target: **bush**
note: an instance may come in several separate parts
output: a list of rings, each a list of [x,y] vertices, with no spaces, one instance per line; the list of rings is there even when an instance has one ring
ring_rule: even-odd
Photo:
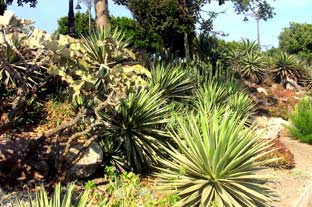
[[[312,143],[312,104],[311,99],[307,97],[303,97],[300,102],[296,105],[294,112],[291,114],[289,118],[292,124],[291,126],[286,126],[293,137],[297,138],[298,139],[303,142]]]
[[[172,193],[176,194],[182,199],[174,206],[207,206],[215,204],[218,206],[248,206],[252,207],[261,206],[268,206],[271,199],[270,190],[264,185],[265,179],[261,176],[254,174],[262,168],[258,167],[268,162],[268,160],[259,161],[258,159],[266,155],[265,151],[269,146],[267,143],[259,142],[259,138],[254,132],[254,128],[246,128],[245,124],[247,120],[245,117],[242,121],[238,114],[228,111],[223,111],[215,110],[208,113],[203,113],[198,116],[190,115],[184,118],[179,118],[178,123],[180,128],[179,133],[172,132],[172,137],[176,146],[166,148],[166,152],[169,154],[171,159],[161,159],[161,163],[160,172],[154,175],[159,179],[156,182],[160,191],[167,194]]]

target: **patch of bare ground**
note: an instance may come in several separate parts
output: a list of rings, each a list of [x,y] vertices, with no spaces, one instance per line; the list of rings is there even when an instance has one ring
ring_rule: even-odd
[[[294,155],[296,167],[290,170],[286,170],[266,169],[264,173],[269,174],[274,182],[269,184],[276,192],[279,196],[274,203],[274,207],[300,207],[297,205],[301,197],[307,192],[307,188],[312,184],[312,145],[306,144],[292,138],[289,135],[285,129],[282,129],[280,140]],[[312,201],[307,201],[305,207],[312,207]]]

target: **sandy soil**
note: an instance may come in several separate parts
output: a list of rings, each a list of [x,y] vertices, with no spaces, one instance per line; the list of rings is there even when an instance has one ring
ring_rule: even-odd
[[[275,207],[294,207],[297,203],[301,195],[305,190],[312,182],[312,145],[302,143],[289,137],[283,129],[280,139],[285,145],[294,155],[296,167],[290,170],[281,170],[267,169],[265,172],[272,176],[274,183],[269,185],[276,190],[280,197],[278,199],[274,204]],[[312,201],[310,201],[309,207],[312,206]]]

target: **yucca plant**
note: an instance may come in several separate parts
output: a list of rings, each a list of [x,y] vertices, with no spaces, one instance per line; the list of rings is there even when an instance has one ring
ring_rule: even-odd
[[[275,58],[275,61],[274,61],[272,73],[273,73],[273,77],[280,82],[286,83],[284,82],[286,82],[288,78],[297,81],[301,77],[303,70],[302,71],[300,65],[296,59],[296,57],[292,55],[288,55],[288,54],[284,52],[280,52]]]
[[[125,153],[126,161],[134,171],[139,172],[147,170],[154,164],[158,162],[156,158],[162,154],[162,144],[167,135],[166,131],[164,129],[164,125],[169,122],[168,115],[170,108],[163,96],[162,92],[158,92],[156,88],[147,90],[141,90],[137,93],[132,93],[120,104],[120,109],[110,108],[107,112],[102,114],[104,119],[111,123],[111,129],[103,129],[103,139],[106,139],[110,137],[118,142],[122,145],[122,151]]]
[[[90,200],[89,196],[90,194],[89,190],[85,190],[78,198],[73,198],[73,196],[75,185],[71,183],[67,187],[65,194],[62,193],[61,186],[62,185],[58,184],[55,187],[53,196],[49,198],[48,194],[44,188],[43,186],[40,190],[40,191],[35,194],[35,198],[29,197],[29,201],[22,201],[18,200],[17,202],[17,206],[20,207],[87,207],[92,206],[92,201],[93,199]]]
[[[261,165],[269,161],[259,159],[266,155],[266,150],[270,146],[265,142],[261,142],[253,127],[249,128],[245,127],[246,118],[242,119],[237,114],[230,111],[222,112],[215,110],[208,113],[188,116],[178,120],[180,130],[178,134],[174,129],[171,136],[176,145],[165,148],[170,158],[159,160],[162,166],[159,168],[160,172],[156,173],[158,188],[163,194],[176,194],[182,199],[173,206],[218,206],[249,207],[270,206],[272,201],[271,194],[271,190],[265,185],[266,177],[254,174],[259,170]]]
[[[249,95],[242,91],[235,93],[229,97],[228,96],[227,103],[231,110],[238,113],[239,115],[244,116],[249,116],[253,113],[255,105]]]
[[[227,106],[233,111],[239,113],[243,117],[249,117],[254,109],[254,105],[252,101],[247,94],[243,91],[239,91],[238,85],[233,81],[229,80],[224,82],[214,81],[207,82],[205,86],[204,84],[197,92],[197,96],[196,107],[199,111],[206,111],[212,108],[220,108],[218,109],[225,108],[222,106]]]
[[[151,74],[150,87],[154,87],[157,86],[159,91],[162,91],[164,96],[168,98],[187,98],[191,95],[196,83],[194,79],[189,73],[188,71],[183,68],[181,64],[177,64],[177,65],[161,63],[156,63],[151,69]]]
[[[81,43],[84,53],[85,51],[86,56],[91,62],[99,64],[104,64],[108,65],[113,63],[116,64],[116,62],[121,60],[125,54],[125,48],[129,45],[130,40],[125,38],[122,32],[116,28],[113,32],[109,26],[105,28],[97,29],[91,32],[89,35],[81,37],[82,41]]]

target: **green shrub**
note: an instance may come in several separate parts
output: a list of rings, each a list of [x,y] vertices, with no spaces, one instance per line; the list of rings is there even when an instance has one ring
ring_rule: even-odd
[[[124,207],[140,206],[151,207],[156,205],[156,201],[151,192],[148,188],[144,187],[141,181],[140,177],[132,172],[126,173],[128,172],[123,172],[120,176],[110,177],[108,186],[107,187],[109,195],[111,198],[105,206]]]
[[[311,99],[307,97],[303,97],[302,99],[296,106],[293,113],[291,114],[289,118],[292,124],[291,126],[286,126],[293,137],[297,138],[298,139],[303,142],[312,143],[312,103]]]
[[[165,194],[177,194],[181,199],[173,206],[208,206],[212,205],[221,206],[232,206],[237,207],[246,206],[251,207],[266,206],[270,206],[271,198],[271,192],[264,183],[266,179],[262,176],[254,174],[261,169],[259,166],[268,162],[268,160],[259,161],[259,159],[266,155],[265,150],[269,147],[268,143],[260,142],[259,137],[254,132],[255,128],[245,128],[246,118],[242,119],[236,114],[227,110],[225,111],[214,110],[207,114],[194,115],[190,115],[184,118],[180,118],[178,121],[180,129],[179,133],[173,132],[172,137],[176,146],[166,148],[166,152],[170,155],[170,159],[161,159],[161,163],[160,172],[155,174],[157,178],[156,182],[160,191]]]

